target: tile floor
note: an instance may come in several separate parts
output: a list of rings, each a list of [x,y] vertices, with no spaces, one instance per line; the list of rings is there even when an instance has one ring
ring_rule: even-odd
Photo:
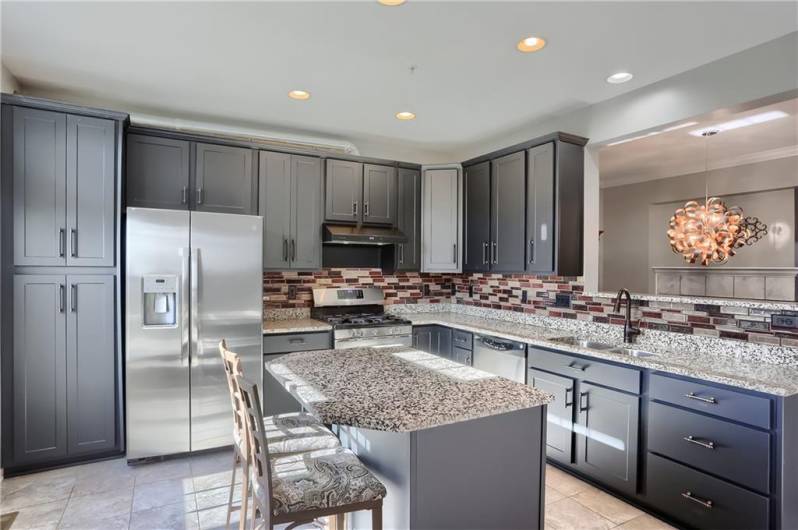
[[[0,512],[3,530],[78,529],[83,530],[207,530],[224,528],[232,459],[231,451],[220,451],[204,455],[130,467],[123,458],[6,479],[0,482]],[[546,480],[546,530],[606,529],[615,528],[627,530],[665,530],[671,527],[631,506],[549,465]],[[236,490],[236,501],[240,500],[240,490]],[[237,525],[237,512],[233,518]]]

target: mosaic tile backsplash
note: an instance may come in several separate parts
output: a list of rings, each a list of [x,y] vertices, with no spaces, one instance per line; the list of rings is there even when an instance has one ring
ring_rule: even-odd
[[[446,274],[410,272],[385,273],[377,268],[341,269],[330,268],[312,272],[264,272],[264,308],[267,312],[278,309],[306,309],[312,307],[312,289],[322,287],[375,286],[383,289],[388,304],[423,304],[452,303],[618,325],[623,325],[623,306],[620,313],[613,313],[613,300],[604,297],[586,295],[579,278],[512,274],[484,274],[480,273]],[[798,333],[770,329],[770,310],[731,306],[640,300],[633,303],[632,318],[641,328],[687,334],[702,335],[798,348]],[[570,307],[559,307],[555,305],[558,294],[570,297]]]

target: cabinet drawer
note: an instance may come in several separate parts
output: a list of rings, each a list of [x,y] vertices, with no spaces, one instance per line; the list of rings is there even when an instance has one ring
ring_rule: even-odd
[[[721,388],[704,383],[680,380],[656,374],[652,374],[650,381],[650,398],[725,418],[764,428],[771,428],[771,402],[768,398],[755,396]]]
[[[529,368],[542,369],[578,379],[591,382],[637,394],[640,394],[641,374],[639,370],[617,366],[598,361],[530,347],[528,355],[528,362]]]
[[[472,354],[471,350],[469,350],[455,346],[452,349],[452,353],[451,360],[470,366],[472,365]]]
[[[263,351],[264,355],[278,353],[326,349],[331,348],[331,334],[328,332],[321,332],[317,333],[301,333],[270,335],[265,335],[263,339]]]
[[[649,453],[647,459],[647,480],[646,497],[651,505],[686,525],[695,528],[734,530],[764,529],[769,527],[769,499],[765,497],[691,469],[661,457]]]
[[[453,346],[464,349],[468,350],[472,350],[473,346],[472,343],[473,337],[471,333],[457,330],[453,330],[452,334]]]
[[[725,421],[711,418],[658,403],[652,402],[649,409],[648,438],[648,449],[703,470],[765,493],[769,493],[770,485],[770,434]]]

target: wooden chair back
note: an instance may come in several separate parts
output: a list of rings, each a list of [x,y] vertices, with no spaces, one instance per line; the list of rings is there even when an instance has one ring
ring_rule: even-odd
[[[219,345],[219,350],[222,358],[230,394],[232,408],[234,415],[234,426],[240,439],[246,444],[247,439],[246,430],[245,412],[241,402],[240,391],[238,385],[237,377],[243,377],[243,372],[242,365],[239,355],[227,349],[226,341],[222,340]],[[248,455],[241,455],[246,457]]]
[[[254,507],[260,515],[266,528],[271,528],[272,511],[271,506],[271,493],[272,485],[271,468],[263,416],[258,389],[256,385],[242,376],[237,376],[237,384],[240,392],[242,405],[245,415],[250,454],[250,465],[253,488],[253,495]],[[256,517],[253,516],[253,524]]]

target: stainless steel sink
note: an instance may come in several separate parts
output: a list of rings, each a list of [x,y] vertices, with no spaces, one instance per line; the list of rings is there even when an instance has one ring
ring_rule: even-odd
[[[657,354],[650,352],[633,348],[623,347],[611,348],[610,351],[614,353],[618,353],[641,358],[656,356]]]
[[[551,339],[551,341],[572,346],[595,350],[610,350],[616,347],[615,345],[584,339],[577,337],[559,337]]]

